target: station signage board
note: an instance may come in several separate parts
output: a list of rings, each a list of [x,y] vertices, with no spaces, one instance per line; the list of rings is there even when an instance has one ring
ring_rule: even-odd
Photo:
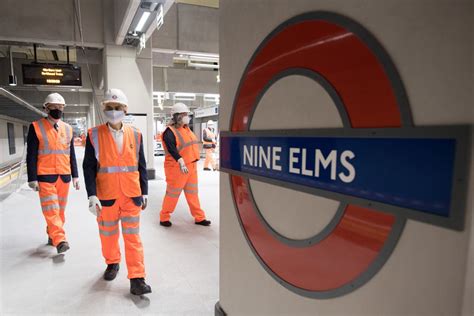
[[[22,64],[23,84],[28,85],[37,85],[60,86],[82,86],[81,67],[71,65],[49,64]]]
[[[218,107],[217,105],[215,106],[203,108],[199,108],[195,110],[194,111],[194,117],[198,118],[211,116],[218,115]]]
[[[466,211],[469,154],[469,126],[416,126],[413,121],[408,97],[398,71],[387,52],[372,34],[356,21],[332,12],[308,12],[285,21],[270,33],[256,49],[243,73],[234,98],[228,131],[220,133],[220,170],[229,174],[229,183],[238,221],[250,248],[261,265],[279,284],[302,296],[320,299],[334,298],[354,291],[370,280],[382,267],[389,258],[403,232],[407,219],[459,231],[463,231]],[[290,76],[304,76],[324,88],[332,100],[341,118],[342,128],[253,130],[251,126],[254,114],[263,96],[277,81]],[[334,216],[322,231],[306,239],[291,239],[281,234],[268,223],[255,200],[251,181],[257,181],[338,201],[339,207]],[[285,211],[298,216],[298,204],[296,200],[293,208]],[[275,114],[274,120],[289,119]],[[315,210],[322,212],[321,205],[315,204]]]

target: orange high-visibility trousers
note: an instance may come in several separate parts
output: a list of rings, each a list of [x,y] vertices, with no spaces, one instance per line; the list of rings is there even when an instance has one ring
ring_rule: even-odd
[[[99,232],[102,248],[102,253],[106,263],[107,264],[120,263],[121,257],[119,242],[119,220],[121,223],[123,236],[125,247],[125,254],[128,273],[128,278],[145,278],[144,257],[143,247],[139,233],[139,223],[141,207],[136,205],[131,198],[121,195],[112,206],[103,206],[97,219],[99,227]]]
[[[39,182],[39,193],[41,206],[47,225],[46,231],[48,235],[52,240],[54,246],[57,246],[61,242],[66,240],[64,228],[65,218],[65,211],[70,183],[65,183],[59,175],[55,183]]]
[[[214,159],[213,154],[215,151],[215,149],[211,148],[207,149],[205,149],[206,156],[204,164],[204,168],[209,168],[209,164],[211,164],[212,169],[216,169],[216,162]]]
[[[205,213],[201,208],[198,196],[198,186],[197,163],[194,162],[187,165],[189,172],[186,174],[181,173],[179,166],[170,168],[165,167],[165,171],[167,187],[160,214],[160,221],[168,221],[177,204],[180,195],[183,190],[192,215],[197,223],[198,222],[206,219]]]

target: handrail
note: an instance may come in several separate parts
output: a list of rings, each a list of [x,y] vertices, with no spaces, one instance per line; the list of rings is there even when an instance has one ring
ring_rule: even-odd
[[[18,162],[17,162],[8,166],[4,167],[0,169],[0,177],[2,177],[6,175],[14,169],[15,169],[21,166],[24,162],[25,161],[20,161]]]
[[[2,95],[11,100],[34,112],[39,115],[44,117],[48,116],[46,114],[24,100],[20,98],[14,94],[3,88],[0,88],[0,95]]]

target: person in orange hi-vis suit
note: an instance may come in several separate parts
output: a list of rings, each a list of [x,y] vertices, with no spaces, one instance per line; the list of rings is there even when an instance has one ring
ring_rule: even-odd
[[[103,278],[108,281],[114,280],[118,272],[121,258],[119,243],[119,222],[121,222],[122,231],[125,247],[125,254],[131,293],[135,295],[140,295],[151,293],[151,287],[145,283],[144,253],[139,231],[140,212],[146,208],[148,191],[146,167],[146,163],[144,155],[142,134],[135,128],[122,123],[128,108],[128,101],[124,93],[118,89],[108,89],[105,94],[105,98],[102,104],[107,123],[93,128],[89,129],[83,164],[84,174],[89,201],[89,209],[97,218],[103,256],[107,265]]]
[[[213,171],[217,170],[216,162],[213,156],[216,147],[216,143],[215,124],[213,120],[209,120],[206,127],[203,132],[203,147],[205,150],[206,156],[203,171],[210,171],[209,165],[211,165]]]
[[[195,220],[195,224],[205,226],[209,226],[212,222],[207,220],[204,212],[201,208],[198,196],[198,189],[197,162],[200,158],[199,151],[199,142],[194,134],[188,126],[190,119],[188,115],[189,111],[188,107],[182,103],[177,103],[173,105],[171,112],[173,116],[172,121],[162,134],[162,141],[165,152],[165,160],[164,165],[167,187],[160,214],[160,225],[170,227],[172,224],[170,220],[171,214],[174,210],[179,199],[181,192],[184,191],[191,213]]]
[[[51,93],[46,98],[43,106],[48,116],[32,123],[30,126],[27,138],[27,162],[28,186],[39,193],[41,207],[47,224],[48,244],[56,247],[58,253],[62,253],[71,248],[66,240],[64,228],[66,207],[70,182],[72,175],[73,186],[79,191],[79,185],[77,165],[75,156],[72,127],[61,120],[65,104],[64,98],[59,93]]]

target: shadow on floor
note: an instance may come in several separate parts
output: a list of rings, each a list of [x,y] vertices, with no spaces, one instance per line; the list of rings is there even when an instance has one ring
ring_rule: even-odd
[[[43,259],[50,258],[52,254],[51,251],[52,249],[56,250],[53,247],[45,245],[42,245],[32,250],[26,251],[26,254],[31,258],[38,258]]]
[[[97,279],[93,284],[91,287],[91,292],[98,292],[109,291],[110,287],[110,282],[103,279],[103,274],[101,273],[97,278]]]
[[[132,301],[136,306],[136,307],[141,309],[146,308],[150,305],[150,299],[144,295],[139,296],[128,293],[128,294],[125,295],[125,297],[132,300]]]
[[[26,253],[29,258],[38,259],[52,259],[53,264],[61,264],[65,262],[65,255],[63,254],[57,254],[55,248],[47,245],[42,245],[33,250],[27,251],[26,252]]]

